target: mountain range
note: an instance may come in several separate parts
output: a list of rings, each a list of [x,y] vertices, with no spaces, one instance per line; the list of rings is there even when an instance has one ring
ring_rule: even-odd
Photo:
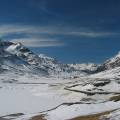
[[[55,76],[53,75],[62,76],[78,76],[84,74],[88,74],[94,72],[97,68],[98,66],[94,64],[63,64],[59,62],[55,59],[47,56],[43,54],[38,55],[29,50],[29,49],[20,43],[15,43],[7,41],[1,41],[0,44],[0,61],[1,69],[8,70],[14,69],[15,70],[34,73],[41,75],[50,75]]]
[[[47,56],[43,54],[38,55],[32,52],[31,50],[20,43],[15,43],[7,41],[0,41],[0,68],[6,70],[17,70],[22,72],[28,72],[40,75],[53,76],[57,76],[70,77],[74,76],[75,77],[92,74],[100,72],[107,70],[113,69],[120,66],[120,53],[117,54],[117,55],[110,59],[106,61],[102,64],[97,65],[97,64],[90,63],[84,64],[65,64],[61,63],[55,59]]]

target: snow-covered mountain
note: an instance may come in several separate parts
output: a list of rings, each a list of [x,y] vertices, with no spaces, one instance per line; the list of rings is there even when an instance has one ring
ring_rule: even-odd
[[[39,71],[41,75],[42,74],[47,74],[47,71],[44,71],[46,70],[41,67],[43,66],[39,67],[39,68],[33,65],[32,59],[36,57],[30,50],[25,47],[20,43],[16,43],[8,42],[1,41],[0,44],[0,64],[2,68],[8,70],[12,70],[22,72],[20,71],[25,72],[33,72],[35,73]],[[31,60],[30,58],[31,56]]]
[[[107,60],[102,64],[98,67],[97,72],[100,72],[101,71],[113,69],[117,67],[120,67],[120,52],[118,52],[118,54],[111,58]]]
[[[20,43],[14,43],[7,41],[1,41],[0,44],[0,62],[1,66],[5,69],[12,69],[10,68],[17,70],[27,72],[29,71],[30,72],[45,75],[50,75],[55,76],[53,75],[66,77],[75,76],[90,74],[91,72],[96,70],[97,66],[98,65],[92,64],[62,64],[60,63],[56,60],[55,59],[42,54],[38,55],[34,53],[27,48],[23,45]]]
[[[115,56],[106,61],[102,64],[101,65],[97,65],[92,63],[84,64],[63,64],[59,62],[55,59],[47,56],[43,54],[38,55],[34,53],[29,49],[20,43],[15,43],[7,41],[0,41],[0,67],[1,71],[4,69],[9,70],[16,70],[21,71],[25,73],[27,72],[34,73],[39,75],[50,76],[64,77],[65,78],[67,77],[76,78],[80,76],[89,75],[89,74],[98,73],[103,71],[112,69],[120,66],[120,52]]]

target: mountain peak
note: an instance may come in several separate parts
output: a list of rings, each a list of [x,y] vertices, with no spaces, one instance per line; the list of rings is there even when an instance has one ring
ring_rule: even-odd
[[[120,50],[117,55],[116,56],[116,57],[120,57]]]
[[[103,71],[106,70],[112,69],[116,67],[120,67],[120,52],[119,50],[118,54],[117,54],[113,57],[107,60],[101,65],[99,66],[97,72]]]
[[[117,66],[119,65],[120,67],[120,64],[118,64],[117,63],[120,63],[120,52],[119,50],[118,54],[117,54],[113,57],[107,60],[105,63],[110,64],[114,64],[112,63],[116,64],[115,63],[118,65]]]

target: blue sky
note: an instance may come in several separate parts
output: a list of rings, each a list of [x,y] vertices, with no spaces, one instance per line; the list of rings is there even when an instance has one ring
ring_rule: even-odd
[[[49,56],[54,57],[61,61],[61,62],[70,63],[76,62],[80,63],[87,62],[91,62],[100,63],[117,53],[120,49],[120,0],[0,0],[0,35],[2,39],[17,42],[21,42],[28,47],[38,54],[41,53],[46,54]]]

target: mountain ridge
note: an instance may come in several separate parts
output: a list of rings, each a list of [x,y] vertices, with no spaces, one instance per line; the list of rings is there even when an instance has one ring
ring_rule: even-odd
[[[93,74],[101,72],[107,70],[113,69],[116,67],[120,66],[120,52],[114,57],[113,57],[106,61],[102,64],[98,65],[92,63],[84,64],[86,63],[80,64],[64,64],[60,63],[55,59],[47,56],[43,54],[38,55],[34,53],[28,48],[23,45],[19,42],[18,43],[14,43],[10,41],[2,41],[1,39],[0,44],[0,62],[1,70],[3,65],[10,69],[9,67],[12,67],[16,69],[25,70],[23,71],[34,73],[39,75],[48,76],[56,76],[61,77],[59,76],[66,77],[76,77]],[[4,68],[5,70],[5,67]]]
[[[0,45],[1,50],[0,48],[1,66],[4,62],[5,65],[11,65],[18,68],[25,69],[23,68],[33,69],[32,71],[38,70],[39,71],[38,74],[42,71],[43,72],[44,70],[45,75],[51,75],[66,76],[78,76],[83,74],[87,74],[91,72],[89,71],[94,71],[94,69],[91,69],[92,65],[94,66],[92,67],[96,69],[97,66],[92,64],[91,65],[91,67],[88,67],[90,64],[81,64],[81,66],[77,64],[64,64],[60,63],[56,60],[55,59],[42,54],[38,55],[34,53],[26,47],[20,43],[15,43],[7,41],[2,41],[1,40]],[[87,70],[86,68],[87,67]]]

